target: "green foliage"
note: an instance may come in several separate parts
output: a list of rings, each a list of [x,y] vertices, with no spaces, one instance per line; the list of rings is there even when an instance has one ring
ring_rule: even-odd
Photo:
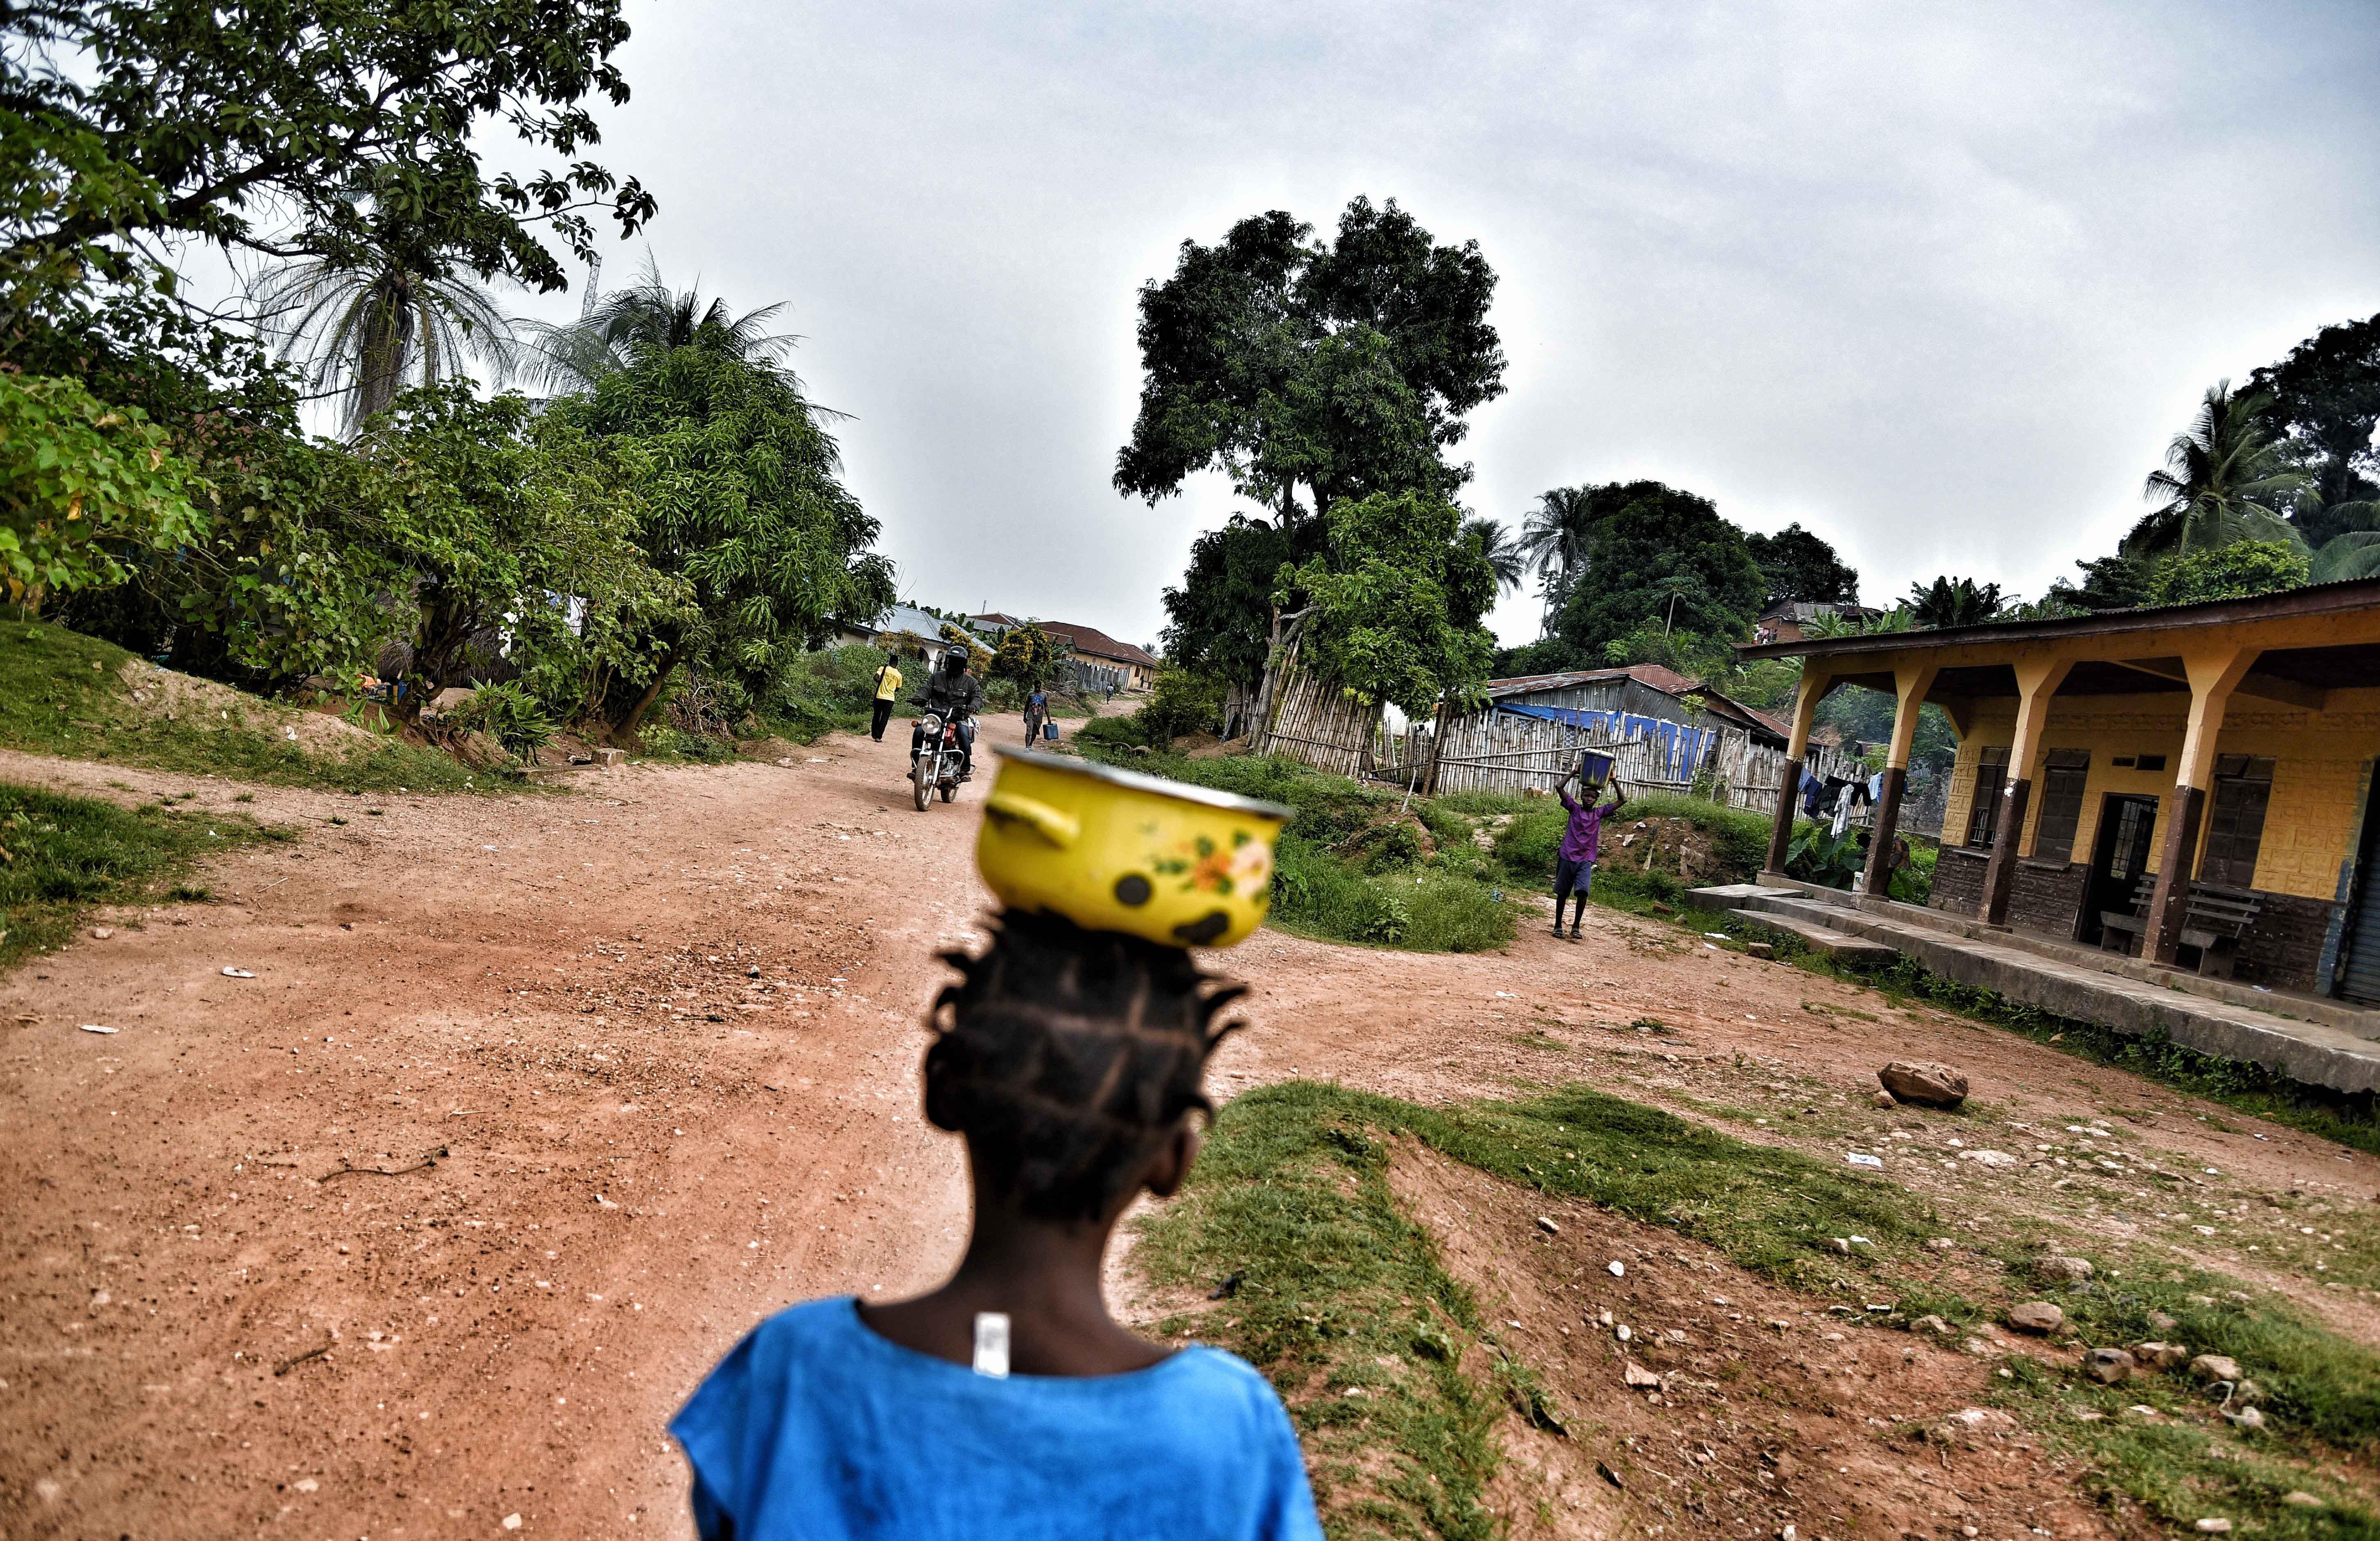
[[[1009,681],[1024,693],[1047,688],[1054,680],[1070,648],[1037,624],[1029,623],[1004,632],[989,665],[991,679]]]
[[[1280,569],[1319,554],[1324,530],[1320,521],[1305,520],[1286,531],[1278,524],[1234,514],[1224,526],[1196,538],[1181,587],[1165,588],[1162,599],[1169,617],[1162,639],[1166,657],[1179,666],[1253,688],[1263,676],[1269,650],[1272,597]]]
[[[202,815],[153,803],[136,813],[96,800],[61,795],[0,782],[0,971],[67,940],[79,917],[92,904],[130,904],[160,898],[172,880],[199,858],[261,838],[265,832],[245,817],[212,809]]]
[[[2157,565],[2149,586],[2149,603],[2159,605],[2175,605],[2272,593],[2303,586],[2308,580],[2310,562],[2305,547],[2294,540],[2243,540],[2212,550],[2178,555]]]
[[[2314,497],[2300,501],[2290,518],[2309,545],[2321,546],[2358,524],[2350,510],[2366,509],[2380,497],[2380,451],[2374,448],[2374,429],[2380,425],[2380,314],[2324,328],[2277,363],[2253,371],[2248,388],[2274,401],[2270,420],[2278,432],[2284,455],[2311,479]]]
[[[110,408],[73,380],[26,376],[0,370],[0,592],[12,601],[38,604],[46,595],[121,583],[129,573],[123,559],[136,550],[169,550],[205,538],[209,522],[194,504],[207,491],[195,470],[170,449],[166,434],[135,408]]]
[[[530,228],[542,222],[582,256],[594,247],[589,211],[606,208],[626,235],[653,212],[650,195],[583,157],[600,137],[587,99],[625,102],[628,88],[609,57],[628,36],[616,0],[463,0],[444,6],[393,7],[357,1],[241,11],[235,26],[202,0],[160,0],[132,6],[102,0],[61,0],[11,16],[10,120],[0,141],[13,212],[6,276],[39,292],[15,297],[49,306],[90,282],[124,282],[134,264],[120,256],[192,236],[227,250],[301,251],[350,261],[376,241],[397,245],[412,271],[442,273],[455,264],[550,290],[565,287],[564,269]],[[567,162],[522,178],[482,169],[483,127],[497,115],[524,141]],[[113,248],[119,256],[76,270]]]
[[[51,625],[32,624],[0,608],[0,746],[37,754],[104,760],[244,780],[362,792],[405,788],[420,792],[494,791],[448,755],[392,740],[360,741],[356,748],[335,756],[315,752],[286,737],[298,712],[250,698],[223,716],[180,714],[173,719],[131,699],[122,671],[138,661],[115,645]]]
[[[632,368],[606,372],[589,394],[558,401],[547,413],[651,466],[635,537],[653,568],[691,587],[696,608],[635,625],[638,646],[660,658],[654,681],[640,693],[613,686],[607,704],[616,731],[633,731],[672,670],[688,661],[746,691],[758,690],[835,616],[880,613],[894,599],[890,562],[869,549],[880,528],[838,481],[839,452],[812,407],[780,372],[707,346],[690,346],[648,354]]]
[[[783,668],[770,684],[761,700],[760,714],[772,730],[800,743],[809,743],[830,731],[858,731],[869,724],[876,690],[875,675],[886,655],[870,645],[856,644],[804,654]],[[909,714],[906,704],[896,706],[896,716]]]
[[[1853,878],[1864,869],[1867,854],[1861,838],[1864,831],[1847,826],[1840,836],[1833,834],[1828,824],[1814,821],[1800,825],[1788,847],[1786,869],[1788,876],[1836,889],[1850,889]]]
[[[1173,738],[1188,734],[1220,733],[1222,727],[1222,706],[1227,688],[1221,680],[1168,665],[1157,672],[1149,700],[1137,710],[1144,741],[1155,747],[1169,744]]]
[[[480,686],[455,717],[456,724],[464,729],[486,733],[516,757],[527,760],[557,735],[558,728],[533,695],[515,683]]]
[[[1313,227],[1279,210],[1239,222],[1214,248],[1184,241],[1172,277],[1142,287],[1138,334],[1145,376],[1133,439],[1117,455],[1116,490],[1156,503],[1201,468],[1224,470],[1240,493],[1290,524],[1342,501],[1408,490],[1450,496],[1469,473],[1445,464],[1441,452],[1464,437],[1466,413],[1500,394],[1504,357],[1487,313],[1496,277],[1474,243],[1444,248],[1392,200],[1378,208],[1358,196],[1342,214],[1335,243],[1309,242]]]
[[[2085,576],[2080,587],[2062,577],[2053,583],[2046,598],[2082,613],[2144,606],[2152,602],[2150,596],[2155,564],[2149,560],[2119,554],[2074,563]]]
[[[1999,615],[2003,606],[2001,590],[1998,583],[1978,584],[1971,578],[1939,576],[1929,585],[1912,584],[1905,604],[1914,628],[1937,629],[1989,623]]]
[[[1741,529],[1722,517],[1709,500],[1649,480],[1594,489],[1596,503],[1609,509],[1596,522],[1591,555],[1592,581],[1575,584],[1555,618],[1553,632],[1585,657],[1601,662],[1607,645],[1650,626],[1731,641],[1746,635],[1766,597],[1766,585]]]
[[[2128,556],[2161,557],[2212,550],[2241,540],[2292,540],[2296,536],[2283,516],[2295,500],[2313,492],[2313,482],[2284,455],[2269,420],[2274,400],[2261,394],[2234,394],[2227,379],[2209,388],[2192,428],[2171,441],[2165,467],[2149,474],[2142,495],[2156,506],[2135,525],[2119,548]]]
[[[1767,602],[1800,601],[1831,603],[1857,603],[1859,576],[1856,571],[1844,564],[1829,542],[1794,522],[1773,537],[1755,533],[1746,536],[1746,548],[1761,574],[1767,591]]]
[[[1314,559],[1283,579],[1305,591],[1311,608],[1305,644],[1318,673],[1371,699],[1390,701],[1416,716],[1429,711],[1444,693],[1462,697],[1484,681],[1495,644],[1477,621],[1495,599],[1496,576],[1476,551],[1456,540],[1462,514],[1452,504],[1423,494],[1405,492],[1336,504],[1330,509],[1328,559]]]

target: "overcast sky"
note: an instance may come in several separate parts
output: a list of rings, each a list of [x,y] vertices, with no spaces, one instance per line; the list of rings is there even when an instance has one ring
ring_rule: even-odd
[[[604,163],[645,180],[662,206],[647,239],[665,278],[750,306],[784,298],[812,395],[841,411],[849,484],[880,519],[906,598],[1079,622],[1153,643],[1193,536],[1228,516],[1230,490],[1211,476],[1155,508],[1116,496],[1108,479],[1136,407],[1135,288],[1170,272],[1182,239],[1214,240],[1237,218],[1279,207],[1328,230],[1351,195],[1397,199],[1443,241],[1477,240],[1495,271],[1509,394],[1475,414],[1467,504],[1515,526],[1546,487],[1647,476],[1706,495],[1747,529],[1802,522],[1838,545],[1876,602],[1944,570],[2035,594],[2077,558],[2103,554],[2140,511],[2138,487],[2207,384],[2272,360],[2324,323],[2380,311],[2380,6],[2328,5],[1543,5],[630,3],[629,106],[605,112]],[[1518,597],[1491,618],[1508,643],[1536,635],[1536,605]],[[644,239],[606,258],[614,283],[643,261]],[[568,296],[522,305],[566,315]]]

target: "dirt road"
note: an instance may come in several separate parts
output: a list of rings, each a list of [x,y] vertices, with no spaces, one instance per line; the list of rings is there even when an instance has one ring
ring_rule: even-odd
[[[207,877],[220,904],[100,917],[115,929],[0,979],[0,1208],[10,1219],[0,1275],[0,1528],[9,1536],[502,1535],[686,1535],[680,1464],[662,1426],[710,1363],[764,1313],[820,1292],[902,1293],[934,1280],[956,1256],[965,1205],[953,1143],[918,1124],[915,1079],[938,949],[966,941],[987,901],[968,859],[985,777],[952,807],[910,810],[900,744],[836,737],[781,766],[618,770],[561,795],[493,801],[342,796],[0,755],[0,777],[128,800],[173,792],[306,830],[302,841],[228,854]],[[1941,1131],[1863,1108],[1874,1066],[1894,1054],[1955,1060],[1973,1078],[1997,1143],[2121,1110],[2153,1122],[2102,1145],[2220,1169],[2207,1194],[2300,1187],[2372,1196],[2373,1162],[2275,1127],[2214,1128],[2180,1097],[2018,1040],[1598,910],[1577,947],[1530,932],[1500,956],[1428,957],[1327,946],[1266,932],[1222,962],[1256,985],[1251,1021],[1217,1064],[1220,1092],[1303,1074],[1427,1099],[1580,1078],[1705,1117],[1724,1103],[1744,1136],[1886,1148],[1895,1174],[1959,1203],[2012,1204],[2163,1236],[2167,1220],[2007,1173],[1956,1159]],[[2276,1254],[2229,1252],[2368,1340],[2380,1339],[2367,1295],[2296,1281]],[[2234,1246],[2176,1225],[2175,1245]]]

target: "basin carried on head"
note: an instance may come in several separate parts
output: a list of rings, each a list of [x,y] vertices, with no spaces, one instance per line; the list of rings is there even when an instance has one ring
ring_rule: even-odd
[[[1166,945],[1219,947],[1235,944],[1257,928],[1269,904],[1275,844],[1293,810],[1281,806],[1061,756],[997,746],[1002,764],[987,801],[976,851],[979,871],[1004,904],[1022,910],[1049,910],[1089,929],[1126,932]]]

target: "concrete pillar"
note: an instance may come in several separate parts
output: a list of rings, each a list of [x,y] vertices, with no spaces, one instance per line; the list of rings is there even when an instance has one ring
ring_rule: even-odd
[[[2168,805],[2159,868],[2142,943],[2142,958],[2168,965],[2173,962],[2185,919],[2217,740],[2229,695],[2258,658],[2261,649],[2210,645],[2182,656],[2192,697],[2174,791]]]
[[[2014,662],[2020,696],[2014,741],[2010,756],[2002,806],[1984,880],[1980,916],[1986,924],[2003,925],[2029,807],[2033,765],[2042,752],[2041,737],[2051,698],[2071,667],[2071,660],[2028,658]]]
[[[1907,778],[1907,769],[1921,710],[1938,671],[1933,667],[1904,666],[1895,671],[1897,702],[1881,792],[1876,809],[1869,854],[1863,884],[1864,892],[1881,898],[1888,897],[1888,881],[1899,814]]]
[[[1781,772],[1778,801],[1765,871],[1782,875],[1787,862],[1800,786],[1801,773],[1816,707],[1831,685],[1827,676],[1805,660],[1802,683],[1799,688],[1784,767]]]

